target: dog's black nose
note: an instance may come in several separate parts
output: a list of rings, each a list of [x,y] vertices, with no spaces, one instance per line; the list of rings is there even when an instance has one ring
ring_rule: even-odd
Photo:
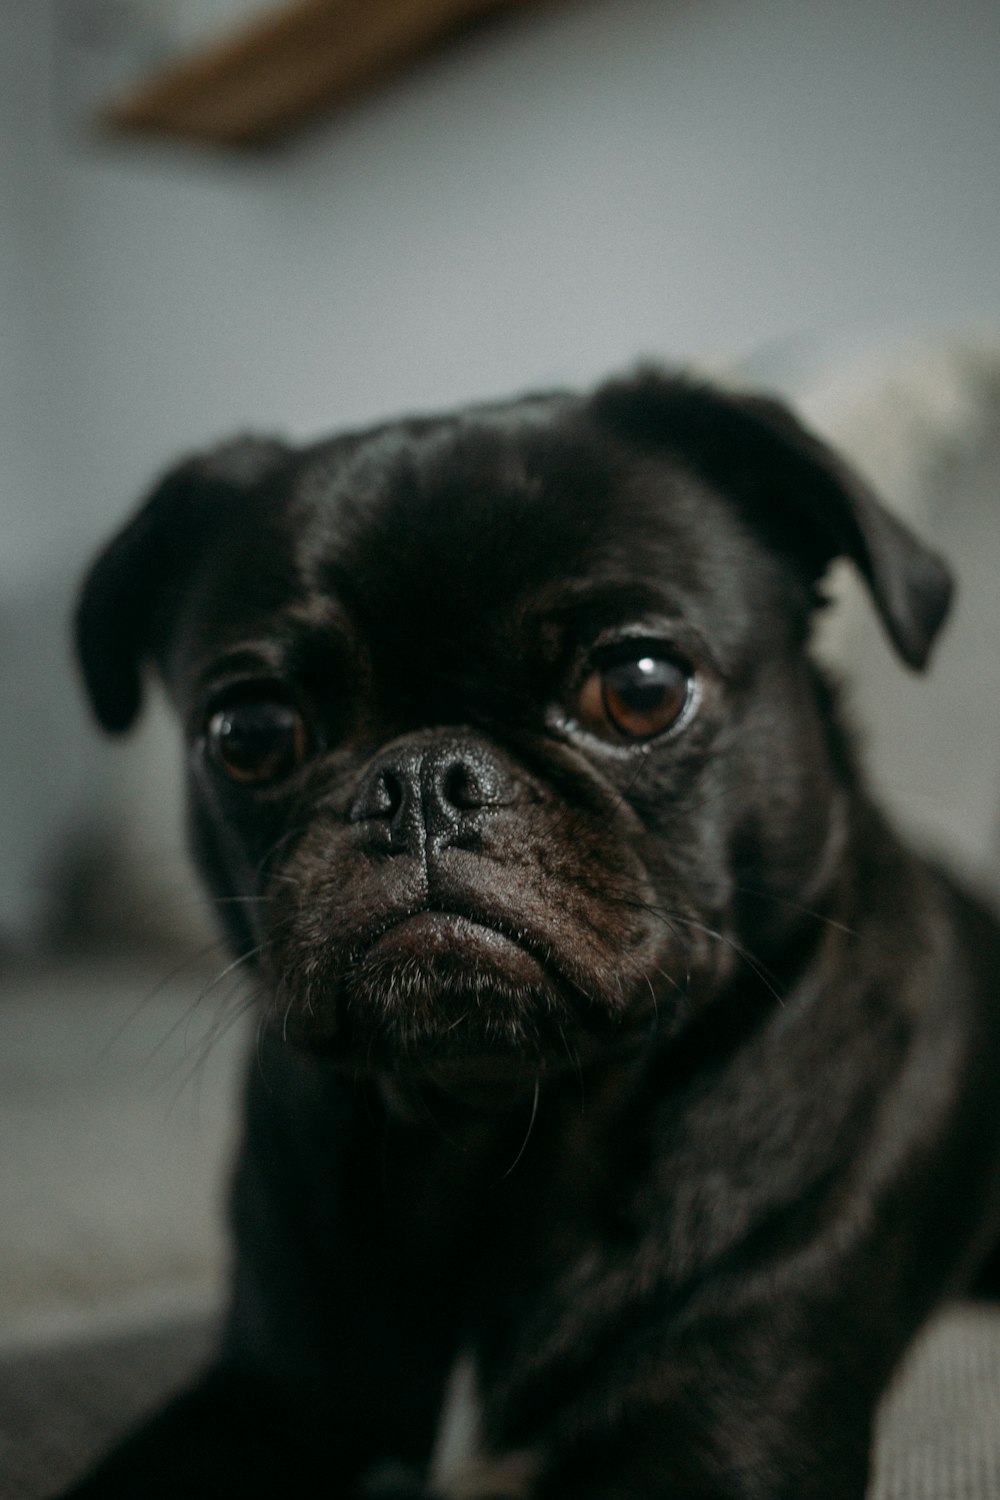
[[[371,832],[388,852],[415,855],[429,849],[475,840],[482,811],[504,806],[516,799],[515,785],[498,754],[482,742],[457,738],[427,742],[406,742],[388,747],[365,771],[350,810],[351,821],[372,823]]]

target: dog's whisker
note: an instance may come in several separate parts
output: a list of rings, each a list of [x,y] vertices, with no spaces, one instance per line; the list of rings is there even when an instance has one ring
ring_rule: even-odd
[[[621,904],[644,910],[661,921],[674,932],[677,925],[686,927],[728,947],[744,962],[761,981],[779,1004],[784,1005],[785,1001],[777,986],[778,979],[762,960],[732,935],[724,933],[702,921],[639,899],[638,897],[614,896]],[[664,978],[680,991],[680,986],[660,969]],[[687,989],[692,984],[688,951]]]
[[[289,1019],[294,1003],[295,995],[290,992],[284,1009],[282,1021],[282,1037],[283,1043],[287,1044],[288,1040],[288,1025]]]
[[[105,1054],[122,1038],[128,1029],[144,1011],[160,997],[164,991],[187,971],[200,968],[209,955],[227,947],[226,940],[221,936],[211,940],[179,961],[142,994],[141,998],[134,1004],[126,1016],[112,1032],[104,1043],[102,1049]]]
[[[761,889],[745,885],[736,885],[732,888],[736,894],[743,894],[778,905],[802,915],[813,919],[817,922],[851,937],[858,937],[857,929],[815,909],[789,899]]]
[[[248,953],[226,965],[195,997],[187,1009],[157,1045],[157,1050],[183,1026],[184,1044],[187,1044],[187,1035],[196,1015],[210,998],[214,1000],[214,1019],[208,1034],[209,1038],[235,997],[239,1005],[244,992],[243,983],[249,975],[243,973],[243,966],[252,961],[256,953]],[[229,978],[234,978],[234,983],[228,993],[219,994],[220,987]]]
[[[531,1111],[527,1129],[519,1151],[511,1164],[503,1174],[499,1181],[504,1181],[510,1177],[522,1159],[528,1146],[538,1113],[541,1087],[540,1078],[536,1076],[534,1086]]]
[[[178,1034],[186,1035],[193,1016],[224,979],[236,970],[254,954],[240,956],[228,964],[221,972],[201,988],[182,1014],[162,1034],[144,1056],[143,1065],[147,1067]]]
[[[785,1006],[785,998],[777,987],[778,981],[776,976],[743,944],[733,937],[694,919],[687,919],[674,916],[674,919],[725,945],[750,968],[780,1006]]]
[[[269,866],[288,845],[298,838],[309,832],[312,825],[310,821],[301,821],[286,829],[272,844],[263,855],[255,868],[253,883],[255,889],[259,887],[262,880],[265,876],[268,883],[281,879],[281,872],[271,872]]]
[[[234,1028],[253,1012],[264,992],[259,989],[239,997],[235,1005],[228,1004],[228,996],[226,1008],[220,1010],[210,1030],[199,1044],[194,1059],[190,1061],[188,1069],[180,1078],[171,1107],[175,1106],[186,1090],[194,1084],[196,1091],[196,1111],[200,1104],[200,1087],[210,1058],[217,1047]]]

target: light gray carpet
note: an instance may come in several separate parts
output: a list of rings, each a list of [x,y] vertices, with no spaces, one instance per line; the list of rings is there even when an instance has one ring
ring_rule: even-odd
[[[43,1500],[65,1486],[126,1427],[191,1374],[208,1355],[211,1344],[211,1326],[201,1318],[89,1343],[76,1343],[0,1357],[0,1500]]]
[[[939,1317],[912,1352],[883,1410],[872,1500],[1000,1500],[1000,1307],[962,1302]]]
[[[41,1500],[63,1485],[125,1425],[177,1384],[203,1361],[210,1345],[210,1324],[200,1318],[97,1342],[67,1345],[0,1358],[0,1500]],[[940,1316],[912,1354],[883,1412],[871,1500],[1000,1500],[1000,1309],[961,1303]]]

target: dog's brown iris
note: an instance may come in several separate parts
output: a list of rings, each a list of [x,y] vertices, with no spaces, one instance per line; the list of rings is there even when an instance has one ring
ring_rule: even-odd
[[[232,780],[246,784],[259,784],[277,780],[291,773],[305,758],[308,751],[308,734],[304,719],[294,706],[279,699],[245,699],[218,710],[209,719],[208,736],[212,753],[218,765]]]
[[[691,673],[684,664],[666,655],[642,652],[632,657],[611,662],[592,672],[584,682],[579,699],[580,722],[593,731],[633,740],[649,739],[666,731],[679,721],[688,704],[691,691]]]

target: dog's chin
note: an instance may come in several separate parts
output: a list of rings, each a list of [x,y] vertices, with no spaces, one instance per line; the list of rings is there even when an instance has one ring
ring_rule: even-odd
[[[359,1071],[500,1077],[512,1080],[576,1064],[582,1031],[618,1030],[617,1020],[565,976],[553,955],[533,948],[525,933],[506,932],[463,914],[421,911],[367,936],[342,954],[314,956],[310,982],[299,987],[293,974],[284,974],[271,1009],[271,1020],[287,1040],[345,1063]]]

